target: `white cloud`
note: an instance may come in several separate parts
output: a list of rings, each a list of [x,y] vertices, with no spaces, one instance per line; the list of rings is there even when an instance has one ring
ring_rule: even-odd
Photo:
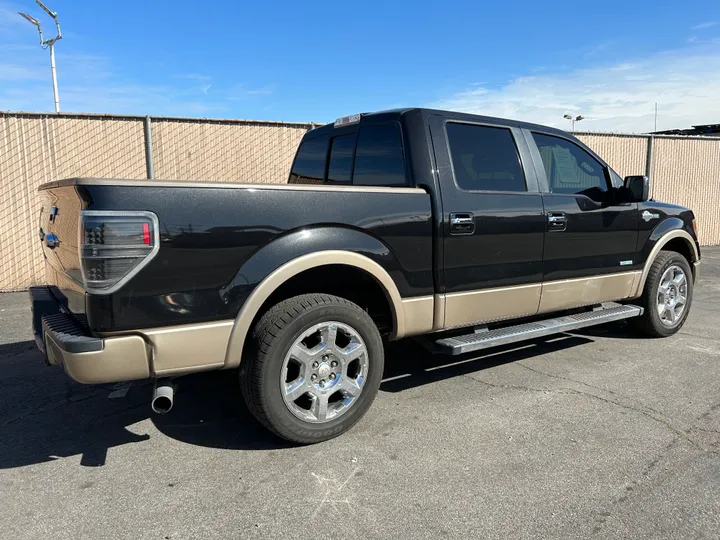
[[[433,107],[511,118],[567,128],[569,123],[561,117],[568,113],[581,114],[587,118],[575,127],[582,130],[632,132],[644,132],[653,130],[654,104],[658,103],[658,129],[688,127],[693,124],[719,123],[720,118],[720,49],[714,48],[672,51],[641,59],[630,59],[613,65],[577,70],[565,73],[551,73],[517,78],[498,88],[471,86],[433,104]]]
[[[693,30],[704,29],[712,27],[718,24],[717,22],[713,21],[707,21],[709,22],[704,22],[699,24],[692,27],[690,28]]]

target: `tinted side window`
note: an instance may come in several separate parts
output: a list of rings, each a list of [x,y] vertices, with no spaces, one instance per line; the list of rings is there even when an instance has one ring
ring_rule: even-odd
[[[351,134],[333,137],[331,144],[330,156],[328,170],[328,175],[327,179],[328,183],[351,183],[353,159],[357,137],[357,133]]]
[[[527,190],[525,177],[521,164],[519,154],[512,135],[509,129],[457,123],[447,123],[447,131],[456,183],[460,189],[471,191],[483,190],[492,191],[510,191],[521,192]]]
[[[575,144],[565,139],[543,134],[533,133],[533,137],[538,147],[548,181],[550,192],[564,194],[583,194],[596,201],[603,201],[607,196],[608,188],[603,166],[589,153]]]
[[[399,129],[396,124],[363,126],[359,134],[355,159],[353,179],[353,185],[378,186],[393,186],[406,185],[402,142]]]
[[[329,141],[327,136],[321,136],[311,139],[305,140],[301,145],[295,159],[290,176],[289,183],[304,184],[322,184],[324,174]]]

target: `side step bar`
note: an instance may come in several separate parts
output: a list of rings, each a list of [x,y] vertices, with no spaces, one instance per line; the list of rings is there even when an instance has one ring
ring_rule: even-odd
[[[452,355],[458,355],[496,346],[523,341],[591,326],[638,316],[643,313],[643,307],[613,303],[609,303],[596,310],[544,320],[515,325],[487,331],[439,339],[434,342],[439,352]]]

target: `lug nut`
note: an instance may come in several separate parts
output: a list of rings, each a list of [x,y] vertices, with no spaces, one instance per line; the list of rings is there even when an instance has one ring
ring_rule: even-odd
[[[317,379],[317,375],[316,374],[312,374],[310,378],[311,378],[311,381],[315,381]]]
[[[326,382],[323,378],[320,382],[321,387],[322,386],[325,386]]]
[[[336,376],[335,373],[331,373],[329,376],[330,381],[331,380],[334,380]]]
[[[312,367],[313,369],[317,369],[319,364],[318,363],[316,360],[314,363],[313,361]]]
[[[331,363],[331,367],[337,367],[338,363],[337,361],[332,361]]]

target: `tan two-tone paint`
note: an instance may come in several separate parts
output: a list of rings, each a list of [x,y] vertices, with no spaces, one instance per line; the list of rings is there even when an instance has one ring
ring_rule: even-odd
[[[301,272],[322,266],[340,264],[361,269],[373,277],[383,290],[390,306],[393,322],[392,339],[421,334],[457,327],[469,326],[573,308],[604,302],[634,298],[641,295],[652,263],[665,245],[675,238],[683,238],[691,248],[696,278],[699,255],[692,237],[685,231],[676,230],[668,233],[656,243],[642,270],[548,282],[409,298],[402,298],[391,276],[378,264],[365,256],[350,251],[330,250],[308,254],[288,262],[271,273],[254,290],[235,319],[154,329],[146,329],[122,335],[105,336],[106,351],[71,355],[50,346],[59,363],[63,363],[70,374],[82,382],[107,382],[154,376],[167,376],[207,370],[237,367],[241,361],[243,347],[253,321],[268,298],[280,285]],[[131,352],[137,360],[125,364],[118,360]],[[111,351],[108,361],[96,362]]]

